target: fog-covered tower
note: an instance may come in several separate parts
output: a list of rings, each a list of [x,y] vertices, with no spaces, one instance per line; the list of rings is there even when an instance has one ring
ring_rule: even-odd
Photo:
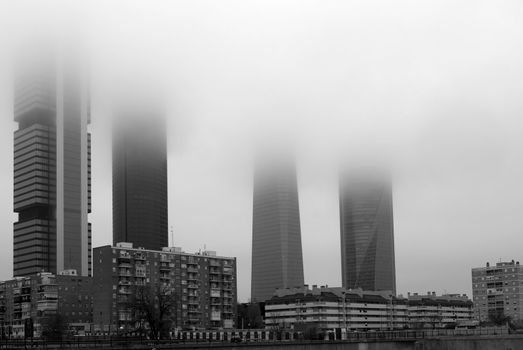
[[[113,128],[113,243],[124,242],[131,242],[134,246],[154,250],[160,250],[168,245],[168,195],[166,125],[165,116],[160,106],[153,106],[149,104],[134,104],[118,109]]]
[[[24,62],[18,67],[15,83],[14,117],[19,127],[14,133],[14,210],[18,215],[18,219],[14,224],[14,276],[26,276],[45,271],[54,273],[74,269],[80,275],[87,276],[91,274],[91,228],[88,222],[88,214],[91,210],[90,159],[90,135],[86,129],[90,121],[89,98],[81,65],[72,60],[58,59],[43,55],[35,60],[36,64]]]
[[[287,159],[274,159],[267,160],[259,160],[255,167],[254,182],[252,238],[252,265],[251,300],[261,302],[271,298],[276,288],[296,287],[304,285],[304,277],[301,236],[299,205],[296,170],[294,162]]]
[[[343,171],[340,177],[339,198],[342,271],[342,284],[344,288],[359,288],[376,291],[385,290],[396,292],[394,241],[392,188],[390,179],[381,173],[355,170],[357,171]]]

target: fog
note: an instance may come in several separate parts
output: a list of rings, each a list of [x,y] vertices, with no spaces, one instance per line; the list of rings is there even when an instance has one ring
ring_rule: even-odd
[[[297,156],[305,279],[308,284],[339,286],[341,279],[337,173],[339,164],[376,159],[390,164],[393,181],[397,289],[399,293],[433,291],[471,293],[470,268],[500,260],[522,260],[523,160],[523,23],[523,4],[518,1],[195,1],[0,1],[0,157],[4,168],[0,173],[0,228],[4,243],[0,249],[0,280],[12,277],[12,224],[15,220],[12,203],[13,122],[12,70],[14,53],[21,42],[53,40],[70,44],[84,54],[91,67],[93,212],[93,247],[112,243],[110,124],[114,91],[152,82],[161,86],[168,121],[169,165],[169,224],[173,229],[174,244],[190,252],[207,249],[238,258],[238,289],[240,301],[249,299],[252,209],[252,155],[255,144],[271,143],[283,136],[294,146]]]

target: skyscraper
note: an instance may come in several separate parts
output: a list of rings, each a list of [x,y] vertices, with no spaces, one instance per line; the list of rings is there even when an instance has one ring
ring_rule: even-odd
[[[272,160],[268,162],[259,162],[255,170],[254,183],[253,218],[251,300],[259,302],[270,299],[277,288],[303,286],[304,280],[300,222],[296,169],[293,162]]]
[[[136,107],[118,111],[121,113],[117,118],[113,127],[113,243],[128,242],[135,246],[153,250],[160,250],[168,245],[168,214],[167,169],[166,122],[162,112],[158,112],[154,107],[146,110]]]
[[[91,275],[91,228],[88,222],[88,214],[91,210],[90,169],[90,135],[87,130],[90,119],[88,94],[79,65],[41,56],[37,65],[29,64],[18,69],[15,85],[14,117],[19,127],[14,133],[14,210],[18,215],[18,219],[14,224],[14,276],[29,276],[43,271],[54,273],[74,269],[79,275],[86,276]]]
[[[365,290],[388,290],[396,293],[394,241],[392,191],[390,182],[383,174],[360,172],[358,173],[342,173],[339,192],[342,275],[342,285],[346,288],[361,288]]]

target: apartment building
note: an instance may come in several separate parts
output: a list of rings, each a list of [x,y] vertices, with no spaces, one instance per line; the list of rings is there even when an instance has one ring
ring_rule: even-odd
[[[365,291],[358,289],[331,288],[314,286],[310,289],[306,286],[299,288],[279,289],[271,299],[266,302],[265,309],[265,324],[267,328],[293,328],[300,324],[314,326],[320,330],[334,329],[339,328],[354,331],[382,330],[426,328],[443,328],[456,325],[462,322],[469,322],[473,319],[472,302],[465,296],[449,295],[436,297],[435,293],[425,296],[415,294],[408,298],[396,297],[390,292]]]
[[[340,288],[319,287],[315,286],[311,289],[306,286],[302,288],[279,289],[274,297],[267,301],[265,307],[265,323],[267,328],[279,327],[292,328],[298,324],[307,324],[315,326],[319,329],[326,329],[345,328],[352,331],[363,330],[385,330],[405,328],[408,322],[408,309],[406,300],[396,298],[389,292],[362,291],[361,289],[351,290]]]
[[[0,323],[2,335],[7,338],[21,338],[40,337],[46,325],[51,322],[53,317],[59,315],[68,328],[62,331],[74,334],[84,334],[90,331],[92,320],[92,277],[77,276],[75,270],[68,270],[59,275],[48,273],[41,273],[28,277],[18,277],[8,281],[0,282]]]
[[[233,328],[236,315],[236,258],[218,256],[212,251],[205,251],[194,254],[184,253],[181,248],[164,248],[160,251],[133,247],[132,243],[119,243],[115,246],[102,246],[94,249],[94,320],[93,327],[99,331],[111,333],[119,332],[123,333],[139,331],[144,323],[135,306],[141,290],[146,286],[165,297],[172,298],[173,307],[168,313],[170,331],[186,329],[212,329]]]
[[[512,261],[508,262],[499,262],[493,265],[487,262],[485,267],[472,268],[472,285],[475,319],[482,321],[487,321],[493,316],[506,316],[510,317],[514,320],[519,320],[523,319],[523,270],[519,262]]]
[[[433,328],[431,329],[450,327],[448,326],[470,324],[474,317],[473,312],[473,304],[466,294],[446,294],[438,296],[435,292],[430,292],[425,295],[421,295],[417,293],[408,293],[408,303],[409,323],[411,328]]]

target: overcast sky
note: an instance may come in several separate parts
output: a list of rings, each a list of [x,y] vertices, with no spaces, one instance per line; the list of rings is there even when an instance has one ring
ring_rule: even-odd
[[[238,258],[238,290],[240,300],[246,301],[250,294],[252,199],[251,152],[254,142],[271,142],[271,131],[290,137],[298,150],[299,191],[306,284],[340,286],[339,224],[336,168],[339,163],[372,156],[389,161],[393,167],[395,240],[398,292],[445,292],[471,293],[470,268],[501,260],[523,260],[523,21],[523,2],[519,1],[165,1],[0,1],[0,148],[0,230],[3,243],[0,248],[0,279],[12,276],[12,225],[15,220],[12,203],[13,123],[10,50],[22,38],[47,32],[81,39],[92,65],[93,214],[93,246],[106,245],[112,242],[111,165],[109,142],[110,88],[117,82],[141,84],[139,77],[161,78],[168,102],[169,172],[169,225],[174,228],[174,244],[192,252],[205,248]]]

